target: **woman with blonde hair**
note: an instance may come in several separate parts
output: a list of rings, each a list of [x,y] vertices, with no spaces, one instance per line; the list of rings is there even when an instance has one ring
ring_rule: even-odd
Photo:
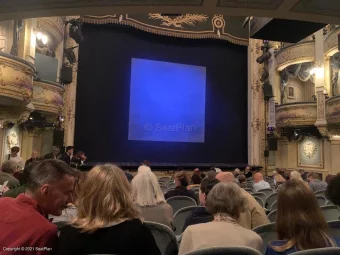
[[[214,218],[212,222],[198,224],[188,226],[184,232],[183,235],[179,251],[179,255],[183,255],[189,252],[201,249],[213,247],[244,246],[253,248],[259,250],[262,245],[262,240],[260,236],[251,230],[244,228],[237,223],[240,214],[246,210],[247,202],[245,198],[242,194],[241,189],[236,183],[231,182],[229,183],[217,183],[208,194],[205,204],[207,210]]]
[[[266,255],[286,255],[298,251],[336,246],[335,242],[327,235],[327,223],[325,220],[316,198],[312,190],[307,187],[304,183],[299,180],[289,180],[283,184],[279,192],[278,197],[276,225],[278,241],[272,241],[267,248]]]
[[[161,254],[151,233],[139,218],[139,213],[133,205],[131,192],[131,188],[123,171],[116,166],[109,164],[105,164],[96,166],[87,173],[87,177],[82,186],[76,200],[77,210],[77,214],[71,225],[65,227],[61,230],[57,250],[57,254],[69,255],[76,254],[151,254],[157,255]]]
[[[166,225],[171,228],[173,228],[172,221],[173,223],[173,212],[172,207],[168,204],[166,202],[157,178],[154,173],[150,172],[145,172],[136,175],[132,182],[132,192],[134,201],[140,208],[144,220],[148,221],[157,222]]]

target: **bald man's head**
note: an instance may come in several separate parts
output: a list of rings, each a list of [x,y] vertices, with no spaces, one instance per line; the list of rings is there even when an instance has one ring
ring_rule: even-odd
[[[230,172],[221,172],[217,174],[215,178],[219,180],[219,181],[223,183],[234,182],[236,181],[234,175]]]
[[[263,175],[259,172],[257,173],[253,176],[254,180],[256,183],[262,180],[263,180]]]

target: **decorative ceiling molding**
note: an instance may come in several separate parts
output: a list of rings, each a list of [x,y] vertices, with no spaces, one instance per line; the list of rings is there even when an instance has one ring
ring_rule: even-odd
[[[209,15],[217,14],[226,16],[243,17],[243,19],[248,16],[300,20],[330,24],[340,24],[340,6],[337,0],[246,0],[147,0],[38,0],[1,0],[0,9],[0,20],[7,20],[42,17],[53,16],[91,15],[98,16],[111,15],[115,13],[129,13],[130,15],[152,13],[170,13],[175,14],[198,13]]]
[[[160,13],[151,13],[147,15],[119,15],[93,16],[82,16],[81,20],[86,23],[95,24],[118,24],[130,26],[144,31],[160,35],[168,36],[191,39],[217,39],[229,41],[234,44],[248,46],[248,38],[235,36],[228,32],[228,26],[231,30],[233,24],[227,24],[223,16],[224,15],[214,15],[210,16],[202,14],[188,14],[171,17],[159,14]]]

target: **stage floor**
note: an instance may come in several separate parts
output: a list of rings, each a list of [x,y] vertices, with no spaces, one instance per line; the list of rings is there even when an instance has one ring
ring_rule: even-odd
[[[171,170],[169,171],[178,170],[194,170],[196,167],[203,171],[208,171],[211,167],[218,168],[225,170],[234,170],[236,167],[242,170],[248,165],[243,163],[238,164],[218,163],[180,163],[160,162],[150,162],[151,167],[153,171],[166,171]],[[87,170],[91,169],[94,165],[101,164],[109,163],[114,164],[125,170],[137,170],[141,163],[139,162],[86,162],[82,167],[82,169]],[[257,166],[253,166],[253,169],[258,169],[263,167]]]

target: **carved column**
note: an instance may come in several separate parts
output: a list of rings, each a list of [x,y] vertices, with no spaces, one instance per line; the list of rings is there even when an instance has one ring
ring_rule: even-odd
[[[325,79],[324,72],[315,75],[315,83],[317,102],[317,121],[315,122],[315,126],[317,126],[320,132],[323,136],[328,136],[327,131],[326,111],[325,106],[325,91],[327,92],[325,85]],[[324,46],[324,39],[323,32],[324,31],[320,30],[315,33],[315,63],[317,67],[319,67],[324,68],[325,66],[324,51],[323,52]]]
[[[76,94],[77,82],[77,75],[78,63],[74,63],[72,67],[73,71],[72,80],[72,84],[65,85],[64,102],[64,114],[65,118],[64,127],[65,131],[64,140],[64,146],[70,146],[74,145],[74,139],[75,117]],[[65,43],[65,49],[71,48],[77,46],[76,42],[67,34],[67,37]],[[72,51],[74,51],[77,61],[78,59],[78,48],[76,48]],[[78,17],[68,17],[68,20],[73,19]],[[68,61],[65,58],[64,63]]]
[[[257,57],[259,57],[262,53],[261,49],[262,41],[258,40],[250,39],[248,49],[248,163],[252,165],[260,165],[264,166],[264,155],[263,155],[265,147],[264,140],[264,129],[265,125],[264,120],[264,102],[263,98],[262,85],[260,81],[261,72],[262,68],[256,61]]]

